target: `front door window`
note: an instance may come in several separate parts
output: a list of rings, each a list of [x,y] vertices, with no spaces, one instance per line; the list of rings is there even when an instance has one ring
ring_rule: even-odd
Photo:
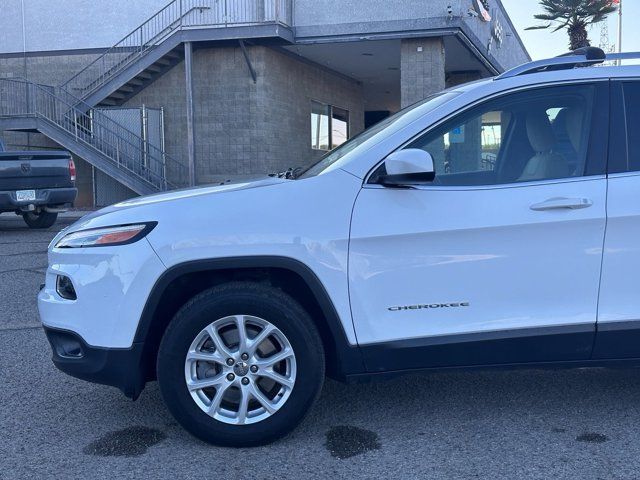
[[[591,124],[591,115],[595,89],[593,85],[548,88],[509,95],[470,110],[414,141],[406,148],[420,148],[429,152],[434,159],[436,173],[435,184],[457,186],[492,185],[576,177],[584,175],[587,157],[587,150]]]

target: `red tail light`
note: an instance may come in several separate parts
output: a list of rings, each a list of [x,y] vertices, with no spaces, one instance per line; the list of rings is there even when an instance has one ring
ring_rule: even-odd
[[[70,178],[72,182],[75,182],[76,180],[76,167],[74,162],[71,158],[69,161],[69,168]]]

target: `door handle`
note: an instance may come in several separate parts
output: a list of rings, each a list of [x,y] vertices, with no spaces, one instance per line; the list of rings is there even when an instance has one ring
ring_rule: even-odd
[[[584,198],[575,198],[555,197],[542,202],[534,204],[530,206],[531,210],[538,211],[544,211],[558,209],[569,209],[573,210],[587,208],[593,205],[593,203],[590,199]]]

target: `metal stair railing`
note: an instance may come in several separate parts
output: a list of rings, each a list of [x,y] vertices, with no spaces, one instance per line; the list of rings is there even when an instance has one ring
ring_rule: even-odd
[[[117,43],[81,70],[61,86],[76,96],[82,98],[101,86],[114,76],[143,55],[148,51],[178,29],[182,16],[182,0],[174,0],[139,26]]]
[[[79,72],[60,86],[79,98],[84,98],[98,89],[127,67],[164,41],[175,32],[184,28],[223,27],[228,26],[267,23],[279,23],[291,26],[292,10],[291,0],[173,0]]]
[[[188,182],[188,167],[145,141],[140,137],[104,114],[91,108],[63,89],[34,83],[23,79],[10,78],[0,78],[0,117],[16,118],[33,117],[45,120],[61,129],[75,141],[91,148],[117,168],[133,178],[146,184],[150,189],[159,191],[186,186]]]

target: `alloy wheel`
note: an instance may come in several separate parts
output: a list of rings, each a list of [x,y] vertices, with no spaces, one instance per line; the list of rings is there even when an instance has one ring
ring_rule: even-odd
[[[270,417],[284,405],[294,388],[296,376],[296,357],[289,341],[279,329],[265,319],[248,315],[233,315],[216,320],[201,330],[190,345],[185,361],[185,381],[191,396],[201,410],[215,419],[228,424],[241,425],[256,423]]]

